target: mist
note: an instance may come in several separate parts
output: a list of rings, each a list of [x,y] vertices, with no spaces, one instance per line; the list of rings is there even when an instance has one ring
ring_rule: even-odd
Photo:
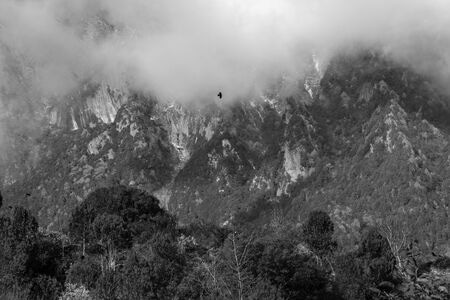
[[[0,6],[0,87],[11,90],[11,71],[7,68],[11,54],[21,60],[23,79],[36,96],[62,96],[77,88],[84,82],[103,82],[115,87],[125,86],[153,94],[159,98],[181,102],[210,101],[221,90],[228,101],[261,93],[279,77],[301,78],[310,65],[313,52],[324,62],[337,52],[355,45],[380,49],[394,60],[446,82],[450,79],[449,61],[450,57],[450,2],[443,0],[211,0],[74,0],[2,0]]]

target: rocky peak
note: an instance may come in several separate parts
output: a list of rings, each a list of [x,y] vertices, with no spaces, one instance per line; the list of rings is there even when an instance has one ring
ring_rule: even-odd
[[[118,183],[139,187],[157,195],[168,209],[178,215],[180,222],[188,222],[197,217],[221,224],[229,224],[238,211],[246,211],[265,201],[282,204],[287,217],[299,222],[311,209],[322,209],[331,213],[343,242],[358,238],[359,229],[367,224],[378,225],[398,223],[395,228],[409,228],[408,236],[421,235],[423,248],[436,249],[446,241],[445,232],[436,232],[437,224],[448,218],[449,208],[448,204],[450,169],[449,137],[439,117],[435,118],[433,105],[443,100],[432,86],[406,69],[391,64],[371,54],[333,59],[325,70],[315,68],[316,88],[312,99],[308,87],[292,97],[283,97],[279,85],[261,97],[228,105],[214,104],[203,107],[189,107],[171,103],[157,102],[154,98],[111,89],[104,85],[87,85],[74,95],[70,106],[54,106],[49,114],[54,125],[34,143],[27,155],[15,161],[22,175],[4,176],[5,199],[17,199],[30,192],[23,203],[37,211],[41,223],[54,227],[63,223],[71,209],[93,189]],[[425,103],[421,109],[414,104],[420,99]]]
[[[154,118],[163,123],[168,132],[169,140],[178,152],[181,164],[180,168],[188,161],[194,151],[203,143],[210,141],[217,129],[222,119],[219,107],[212,107],[200,109],[187,109],[186,107],[173,103],[158,103],[155,108]]]
[[[48,119],[50,125],[71,130],[76,130],[90,127],[98,123],[109,124],[113,122],[120,107],[124,104],[128,102],[129,94],[127,90],[112,89],[104,83],[99,85],[84,84],[81,89],[67,96],[65,101],[57,102],[48,108]]]

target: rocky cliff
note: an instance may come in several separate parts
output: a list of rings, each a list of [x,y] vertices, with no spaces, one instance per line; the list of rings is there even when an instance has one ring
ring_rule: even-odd
[[[431,251],[449,251],[449,182],[450,170],[448,100],[431,81],[402,66],[396,65],[380,55],[365,52],[361,54],[337,56],[324,69],[316,62],[304,81],[298,83],[303,90],[288,98],[276,88],[261,97],[228,104],[218,102],[202,107],[187,107],[172,103],[159,102],[150,96],[140,95],[128,90],[113,90],[104,84],[96,85],[85,84],[67,101],[43,108],[39,122],[41,130],[19,142],[20,137],[15,136],[4,164],[2,179],[5,198],[33,208],[42,224],[51,228],[62,228],[72,208],[85,198],[88,193],[98,187],[118,183],[139,187],[157,195],[168,209],[178,215],[180,222],[185,223],[200,218],[223,225],[229,224],[240,214],[255,219],[274,216],[264,210],[277,206],[286,221],[301,223],[310,210],[320,208],[329,212],[338,226],[340,238],[345,241],[356,240],[361,227],[372,224],[391,226],[416,239],[422,248]],[[27,149],[15,153],[13,145]]]

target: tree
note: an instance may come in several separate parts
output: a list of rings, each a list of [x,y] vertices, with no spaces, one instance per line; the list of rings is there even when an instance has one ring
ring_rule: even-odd
[[[92,226],[94,235],[98,243],[102,246],[103,250],[106,254],[107,263],[107,267],[115,269],[115,255],[116,249],[123,249],[131,247],[131,237],[128,229],[126,225],[121,217],[117,215],[105,214],[99,214],[94,220]]]
[[[152,239],[144,244],[135,246],[130,252],[124,264],[123,271],[123,277],[121,289],[122,293],[134,299],[164,299],[172,298],[176,291],[176,286],[180,283],[183,276],[184,263],[184,258],[178,251],[176,241],[169,235],[162,233],[155,235]]]
[[[359,249],[358,256],[361,260],[362,265],[364,271],[363,275],[367,277],[372,283],[378,284],[384,281],[392,281],[396,265],[396,261],[388,241],[376,228],[370,228],[363,236],[360,248]]]
[[[57,281],[55,277],[44,275],[39,274],[31,280],[31,285],[29,299],[43,299],[54,300],[58,299],[58,295],[62,290],[61,284]]]
[[[249,250],[250,254],[258,256],[250,258],[253,266],[252,270],[255,277],[259,277],[269,282],[280,290],[282,296],[287,299],[311,299],[326,295],[325,289],[328,282],[326,273],[312,256],[299,254],[294,243],[288,240],[280,239],[257,245]],[[327,296],[332,299],[330,295]]]
[[[7,289],[17,284],[22,285],[29,281],[32,275],[31,271],[28,266],[31,264],[32,258],[31,254],[36,243],[38,226],[34,217],[25,209],[21,207],[14,207],[0,217],[0,247],[0,289]]]
[[[394,256],[391,251],[389,243],[385,237],[381,235],[377,229],[372,227],[365,231],[360,244],[358,250],[341,256],[337,258],[336,263],[337,279],[339,287],[344,296],[349,299],[371,299],[368,295],[373,288],[378,288],[380,284],[384,283],[385,287],[391,285],[389,282],[393,281],[396,261]]]
[[[89,194],[85,201],[75,209],[72,215],[69,226],[69,232],[72,239],[76,242],[82,244],[84,254],[85,245],[91,245],[100,244],[104,247],[109,242],[116,247],[120,249],[130,248],[132,240],[142,241],[150,238],[156,232],[162,230],[174,230],[175,226],[174,219],[159,206],[159,200],[144,191],[132,188],[121,186],[115,186],[108,188],[100,188]]]
[[[115,270],[110,269],[108,270],[104,270],[98,279],[96,283],[96,287],[94,292],[95,296],[95,299],[107,300],[130,299],[140,299],[133,297],[133,294],[129,294],[123,297],[120,297],[121,292],[123,292],[121,284],[125,278],[122,274]]]
[[[64,259],[62,245],[56,236],[49,234],[39,233],[35,244],[30,254],[31,259],[28,267],[32,273],[34,277],[38,277],[35,281],[35,294],[45,295],[45,298],[50,298],[49,294],[51,291],[55,292],[61,290],[64,284],[66,277],[66,271],[69,261]]]
[[[245,236],[242,234],[238,235],[237,232],[232,232],[229,236],[223,248],[223,260],[228,272],[228,280],[233,290],[237,291],[237,299],[242,300],[252,284],[252,279],[248,271],[247,272],[249,261],[249,249],[254,240],[253,233],[249,236]]]
[[[337,243],[333,239],[334,225],[327,213],[322,211],[312,211],[309,215],[307,222],[304,224],[303,231],[306,243],[314,250],[320,254],[324,254],[328,253],[332,251],[337,247]]]
[[[38,232],[38,224],[36,220],[29,211],[21,207],[13,207],[0,216],[0,254],[0,290],[7,291],[12,291],[18,289],[30,299],[56,299],[62,288],[65,277],[65,263],[62,256],[62,248],[60,242],[51,235]]]

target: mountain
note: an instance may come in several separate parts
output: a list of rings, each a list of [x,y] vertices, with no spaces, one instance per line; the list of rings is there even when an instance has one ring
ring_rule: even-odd
[[[48,102],[47,106],[22,112],[21,120],[30,119],[32,126],[12,126],[3,133],[9,141],[2,162],[2,189],[5,205],[20,204],[32,209],[42,226],[57,230],[64,227],[72,209],[96,188],[119,183],[143,189],[156,195],[181,223],[188,223],[199,218],[224,226],[237,221],[272,224],[275,218],[300,225],[311,210],[320,209],[327,211],[337,226],[339,240],[350,247],[359,237],[360,229],[367,225],[378,225],[385,228],[393,228],[397,235],[404,234],[425,252],[450,253],[449,191],[450,165],[449,137],[450,101],[431,80],[377,53],[362,51],[355,54],[344,54],[335,56],[324,69],[315,68],[314,61],[298,92],[289,97],[284,97],[282,81],[260,98],[248,99],[228,104],[219,101],[202,106],[187,106],[159,101],[150,95],[144,95],[127,89],[115,90],[104,84],[96,85],[85,83],[65,101]],[[13,116],[3,116],[2,120],[10,121]]]

